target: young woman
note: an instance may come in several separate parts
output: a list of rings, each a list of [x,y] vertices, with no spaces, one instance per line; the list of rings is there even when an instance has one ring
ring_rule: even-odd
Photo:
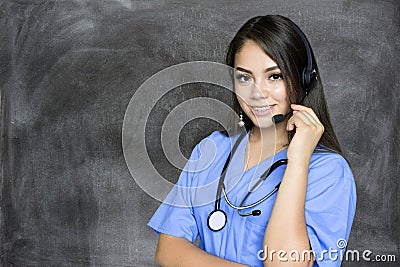
[[[196,146],[176,186],[182,188],[201,188],[206,185],[215,185],[208,189],[180,195],[187,205],[173,206],[171,202],[162,204],[147,225],[160,234],[156,254],[156,262],[162,266],[339,266],[349,235],[355,211],[356,195],[353,175],[342,153],[330,121],[318,68],[311,48],[305,36],[293,22],[283,16],[269,15],[252,18],[242,26],[230,44],[226,58],[227,64],[234,69],[235,91],[234,109],[240,117],[240,125],[247,130],[232,137],[223,132],[215,131]],[[217,201],[194,205],[204,194],[216,196]],[[213,160],[206,166],[198,162],[207,158]],[[179,193],[170,193],[169,198],[178,197]],[[199,246],[192,244],[198,237],[200,241]],[[269,168],[273,171],[265,178],[266,172]]]

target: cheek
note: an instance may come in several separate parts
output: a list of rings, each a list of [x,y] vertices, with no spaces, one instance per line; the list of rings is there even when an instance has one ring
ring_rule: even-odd
[[[237,96],[237,99],[240,106],[242,110],[246,111],[247,110],[247,106],[246,101],[241,98],[242,97]]]
[[[236,89],[235,94],[236,92],[236,97],[241,105],[244,103],[248,102],[250,96],[248,91],[250,90],[242,89]]]
[[[240,108],[247,116],[251,116],[251,112],[246,100],[247,99],[244,99],[239,96],[237,96],[237,100],[239,104]]]
[[[279,87],[281,88],[276,88],[276,89],[271,91],[271,96],[276,100],[280,102],[287,102],[288,98],[287,91],[285,87]]]

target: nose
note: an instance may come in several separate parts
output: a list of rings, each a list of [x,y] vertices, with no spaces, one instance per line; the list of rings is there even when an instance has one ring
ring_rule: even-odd
[[[250,98],[254,99],[258,99],[267,98],[269,94],[269,91],[267,87],[266,81],[263,79],[258,79],[252,86],[250,96]]]

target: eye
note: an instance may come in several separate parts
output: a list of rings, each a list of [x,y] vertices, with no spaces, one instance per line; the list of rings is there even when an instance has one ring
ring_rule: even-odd
[[[249,83],[253,82],[253,81],[252,77],[246,74],[241,73],[237,73],[235,77],[236,77],[236,80],[240,83],[246,84]]]
[[[273,73],[275,74],[271,74],[268,79],[268,80],[272,81],[276,81],[283,80],[283,77],[281,73]]]

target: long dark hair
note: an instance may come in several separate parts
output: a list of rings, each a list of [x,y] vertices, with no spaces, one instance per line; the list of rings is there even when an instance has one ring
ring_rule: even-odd
[[[305,89],[302,82],[302,71],[307,65],[307,53],[304,42],[294,28],[294,22],[283,16],[277,15],[268,15],[264,16],[258,16],[250,19],[241,27],[229,45],[226,57],[226,64],[233,68],[235,56],[247,41],[251,40],[258,44],[270,58],[276,62],[282,73],[286,86],[289,103],[299,103],[303,98],[305,94]],[[342,151],[336,135],[334,131],[330,120],[322,84],[317,64],[311,47],[310,46],[313,62],[313,67],[316,71],[318,79],[314,83],[309,94],[304,99],[302,105],[312,108],[319,119],[324,126],[325,130],[319,142],[322,151],[332,151],[342,155]],[[243,120],[248,131],[253,127],[253,121],[243,112]],[[241,108],[235,95],[233,98],[233,108],[238,115]],[[289,143],[294,135],[294,130],[289,133]]]

